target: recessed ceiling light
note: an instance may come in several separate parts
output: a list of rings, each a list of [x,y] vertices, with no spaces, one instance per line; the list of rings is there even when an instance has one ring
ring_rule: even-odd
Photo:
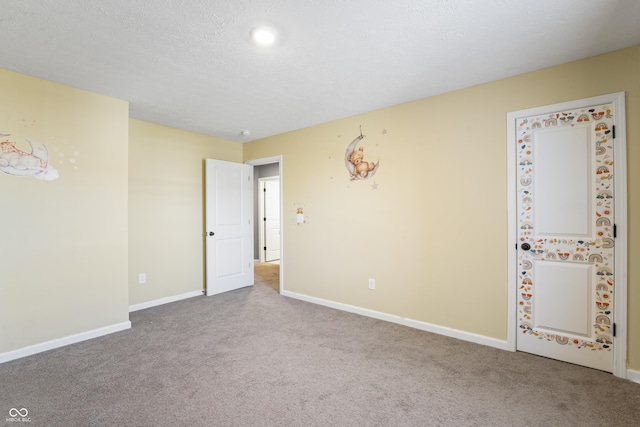
[[[247,137],[248,135],[249,137],[251,133],[250,130],[242,130],[241,133],[241,135]]]
[[[253,40],[257,43],[261,45],[271,45],[275,42],[276,38],[276,34],[272,29],[265,27],[256,27],[251,30],[251,36]]]

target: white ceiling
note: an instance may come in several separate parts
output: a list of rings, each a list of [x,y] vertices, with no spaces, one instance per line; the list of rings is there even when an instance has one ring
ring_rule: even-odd
[[[457,89],[640,44],[640,0],[547,0],[525,1],[499,0],[104,0],[0,0],[0,67],[128,101],[131,117],[240,142],[245,142]],[[276,45],[267,49],[250,43],[249,31],[261,22],[276,28],[279,38]],[[246,129],[252,132],[247,138],[240,133]]]

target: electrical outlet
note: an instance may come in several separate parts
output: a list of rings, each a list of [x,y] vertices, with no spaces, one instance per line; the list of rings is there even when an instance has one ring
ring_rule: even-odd
[[[369,278],[368,281],[368,285],[370,290],[375,290],[375,279],[371,278]]]
[[[140,273],[139,276],[139,284],[145,284],[146,282],[146,273]]]

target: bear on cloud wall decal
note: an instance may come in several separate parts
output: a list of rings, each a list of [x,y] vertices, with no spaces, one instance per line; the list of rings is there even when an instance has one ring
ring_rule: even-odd
[[[6,139],[0,143],[0,171],[13,176],[32,176],[38,179],[49,181],[57,179],[59,175],[56,169],[49,164],[49,154],[47,148],[44,144],[26,140],[31,148],[31,153],[18,149],[15,142]],[[11,134],[0,134],[0,136],[6,138]]]

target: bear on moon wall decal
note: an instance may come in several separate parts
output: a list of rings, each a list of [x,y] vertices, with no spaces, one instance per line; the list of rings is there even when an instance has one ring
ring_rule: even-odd
[[[377,163],[371,162],[364,161],[364,147],[357,147],[359,142],[365,137],[361,132],[348,146],[345,153],[345,165],[350,175],[350,179],[351,181],[368,179],[375,175],[379,166],[379,159]]]

